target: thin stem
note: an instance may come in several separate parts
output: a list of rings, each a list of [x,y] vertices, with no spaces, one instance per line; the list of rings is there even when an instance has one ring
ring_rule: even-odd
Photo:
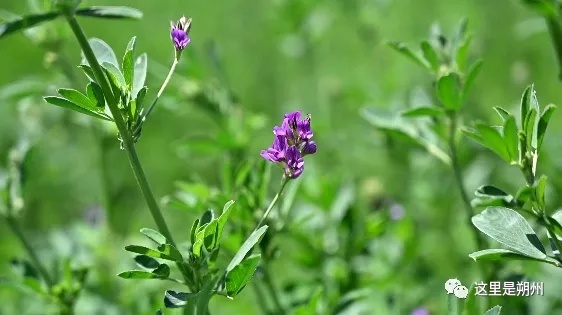
[[[55,283],[54,283],[53,279],[45,267],[44,267],[36,253],[23,232],[16,219],[12,217],[6,217],[7,222],[12,231],[18,238],[27,252],[33,264],[40,274],[48,286],[48,287],[52,287]]]
[[[165,88],[168,84],[172,76],[179,61],[179,58],[176,56],[174,59],[173,63],[166,78],[158,92],[155,98],[144,115],[143,114],[142,123],[138,126],[136,131],[138,131],[146,119],[150,114],[154,108],[157,102],[161,96]]]
[[[134,175],[143,194],[150,211],[159,230],[168,240],[175,247],[175,243],[167,226],[146,177],[127,127],[115,100],[113,98],[108,101],[108,105],[120,134],[123,140],[125,150],[127,153]],[[104,95],[109,95],[113,96],[111,89],[97,60],[94,53],[87,40],[86,36],[73,14],[67,14],[67,20],[71,27],[97,80],[104,92]]]
[[[67,21],[80,45],[85,56],[91,68],[96,80],[101,87],[118,130],[122,138],[125,149],[135,177],[158,229],[161,234],[169,241],[171,245],[176,246],[171,234],[151,189],[143,169],[136,151],[135,146],[119,108],[118,103],[90,45],[84,32],[76,19],[72,10],[64,13]],[[187,283],[189,278],[183,264],[178,262],[177,265]]]
[[[464,179],[462,171],[458,157],[458,150],[456,145],[457,123],[457,119],[456,114],[451,114],[450,118],[449,131],[449,145],[451,156],[451,161],[454,174],[455,180],[463,202],[466,214],[467,221],[473,232],[474,237],[477,243],[477,249],[484,249],[484,243],[477,230],[472,224],[473,209],[469,198],[466,192],[466,189],[464,185]]]
[[[266,219],[273,208],[275,204],[276,204],[283,192],[285,187],[289,180],[285,175],[282,180],[281,186],[279,191],[274,197],[261,219],[256,226],[254,230],[254,232],[259,229]]]
[[[268,290],[276,309],[277,309],[279,314],[285,314],[284,307],[283,307],[278,295],[277,290],[270,275],[269,270],[267,265],[266,264],[263,268],[264,282],[265,285]]]

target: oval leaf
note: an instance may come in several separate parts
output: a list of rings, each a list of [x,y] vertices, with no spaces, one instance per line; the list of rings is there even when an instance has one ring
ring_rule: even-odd
[[[61,107],[73,110],[77,112],[91,116],[97,118],[109,121],[111,121],[111,119],[107,116],[103,114],[91,111],[80,106],[66,99],[59,97],[51,96],[47,96],[49,97],[44,97],[45,101],[51,104]]]
[[[546,258],[544,247],[537,249],[543,245],[536,244],[537,236],[531,227],[526,221],[524,217],[512,209],[501,207],[490,207],[472,218],[473,223],[480,231],[497,241],[518,253],[534,258],[542,260]]]
[[[258,254],[247,258],[241,263],[239,264],[226,274],[225,283],[226,292],[229,297],[233,297],[240,293],[250,280],[253,276],[258,265],[260,261],[261,255]]]
[[[155,269],[159,267],[160,263],[155,259],[151,257],[144,255],[136,255],[134,259],[137,264],[142,267],[148,269]]]
[[[461,101],[459,88],[458,84],[459,82],[459,78],[457,74],[453,73],[448,73],[450,74],[440,77],[436,84],[437,91],[437,95],[442,104],[447,108],[455,111],[459,109],[461,105]]]
[[[144,228],[140,230],[140,232],[156,243],[158,245],[162,245],[167,243],[167,239],[160,233],[154,230],[148,228]]]
[[[60,88],[57,92],[66,99],[79,106],[85,108],[85,109],[94,111],[97,110],[96,104],[85,95],[78,91],[73,89]]]
[[[106,62],[110,63],[116,67],[120,66],[119,65],[117,58],[114,52],[108,44],[102,40],[97,38],[92,38],[88,40],[88,41],[100,65]],[[82,64],[89,65],[82,51]]]
[[[134,67],[134,77],[132,91],[132,95],[135,99],[140,90],[144,87],[146,79],[147,71],[147,54],[143,53],[135,60]]]

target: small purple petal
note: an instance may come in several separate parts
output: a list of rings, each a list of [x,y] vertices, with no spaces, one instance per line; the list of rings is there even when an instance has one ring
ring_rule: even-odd
[[[412,311],[411,315],[428,315],[430,314],[428,310],[425,308],[416,308],[416,309]]]
[[[303,151],[303,153],[307,155],[316,153],[317,149],[317,146],[315,142],[313,141],[308,141],[310,142],[306,142]]]

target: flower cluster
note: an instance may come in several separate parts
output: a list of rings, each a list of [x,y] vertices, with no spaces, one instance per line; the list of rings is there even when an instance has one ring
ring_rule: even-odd
[[[177,52],[181,52],[187,45],[190,41],[189,34],[191,27],[191,18],[187,19],[183,16],[177,23],[171,22],[171,38],[174,44],[175,48]]]
[[[273,130],[275,137],[274,141],[271,147],[266,150],[262,150],[260,155],[267,160],[276,163],[284,168],[285,174],[288,178],[297,178],[304,171],[304,155],[313,154],[317,151],[317,144],[312,140],[313,134],[310,122],[310,114],[301,120],[301,111],[292,112],[285,115],[281,126],[275,126]]]

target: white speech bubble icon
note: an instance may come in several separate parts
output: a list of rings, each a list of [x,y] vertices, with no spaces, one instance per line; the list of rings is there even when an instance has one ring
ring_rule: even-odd
[[[464,285],[460,285],[454,288],[454,294],[457,298],[462,299],[466,299],[468,295],[468,291],[467,287],[463,286]]]
[[[455,291],[454,290],[456,287],[461,285],[461,282],[457,279],[450,279],[446,281],[445,285],[445,289],[447,292],[447,294],[451,294]]]

